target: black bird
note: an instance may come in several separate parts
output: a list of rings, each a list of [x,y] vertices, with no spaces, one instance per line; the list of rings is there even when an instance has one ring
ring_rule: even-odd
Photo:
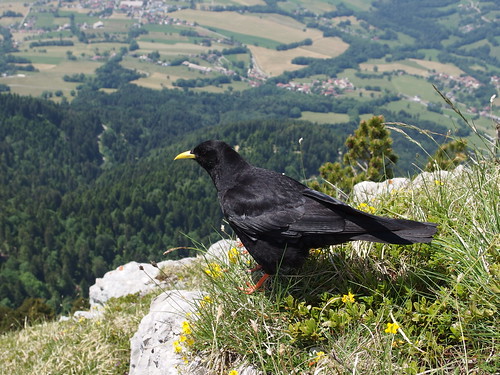
[[[191,158],[196,160],[208,173],[214,182],[223,214],[245,247],[265,273],[256,285],[246,292],[251,293],[262,285],[269,275],[275,274],[278,268],[297,267],[302,265],[311,249],[357,240],[396,244],[429,243],[436,232],[436,224],[400,219],[395,219],[376,216],[353,208],[339,200],[317,191],[311,189],[297,181],[279,173],[250,165],[237,152],[224,142],[215,140],[210,140],[200,144],[193,149],[177,155],[174,160]]]

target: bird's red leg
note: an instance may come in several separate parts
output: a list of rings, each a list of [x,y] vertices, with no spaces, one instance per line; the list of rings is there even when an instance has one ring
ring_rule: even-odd
[[[250,283],[247,283],[247,288],[238,288],[243,291],[244,291],[245,294],[251,294],[255,292],[257,290],[261,288],[264,283],[269,277],[270,275],[266,273],[265,273],[255,285],[251,285]]]
[[[259,264],[256,265],[256,266],[252,268],[247,270],[247,272],[252,273],[250,272],[254,272],[261,269],[263,267]]]

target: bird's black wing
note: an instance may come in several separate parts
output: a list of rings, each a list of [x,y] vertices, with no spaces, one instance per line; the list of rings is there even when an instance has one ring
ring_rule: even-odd
[[[292,179],[274,172],[258,168],[253,168],[252,172],[241,178],[236,186],[227,190],[221,198],[222,209],[228,221],[253,239],[265,236],[278,234],[283,241],[297,239],[304,234],[327,233],[338,233],[343,231],[345,227],[345,215],[341,212],[337,213],[330,207],[332,203],[351,208],[340,201],[312,190]],[[317,198],[315,194],[331,199],[329,205]]]
[[[253,168],[238,179],[238,183],[223,193],[220,197],[223,212],[230,224],[245,232],[245,234],[253,239],[272,233],[282,233],[286,236],[295,237],[297,233],[285,233],[290,225],[298,220],[304,215],[305,205],[305,198],[301,193],[305,187],[296,181],[280,174],[260,168]]]
[[[301,193],[304,198],[303,208],[304,214],[300,219],[290,225],[287,231],[294,232],[299,232],[305,235],[312,235],[319,234],[323,235],[340,233],[346,231],[346,217],[352,213],[357,211],[341,201],[325,194],[305,187]]]

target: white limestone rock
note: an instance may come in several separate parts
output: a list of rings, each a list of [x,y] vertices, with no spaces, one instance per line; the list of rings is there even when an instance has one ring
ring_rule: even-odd
[[[229,258],[228,254],[230,249],[234,247],[241,249],[242,245],[237,241],[222,239],[211,245],[207,251],[198,255],[198,258],[204,258],[207,262],[214,261],[218,261],[222,262],[227,263],[229,262]]]
[[[353,197],[356,202],[361,203],[365,202],[369,202],[373,199],[381,195],[387,194],[394,190],[403,189],[407,188],[410,184],[410,180],[406,178],[393,178],[379,183],[371,181],[364,181],[359,183],[354,186],[353,191]]]
[[[195,310],[196,302],[204,295],[198,291],[173,290],[161,294],[152,301],[150,311],[142,320],[137,331],[131,339],[131,355],[129,375],[168,375],[191,374],[195,373],[186,370],[181,353],[175,353],[174,342],[179,340],[182,330],[182,323],[187,320],[187,314]]]
[[[364,181],[355,185],[352,192],[354,201],[358,203],[367,203],[378,197],[389,193],[394,190],[405,189],[419,189],[427,187],[430,187],[454,181],[464,173],[468,171],[468,169],[462,165],[460,165],[452,171],[445,171],[423,172],[418,175],[412,180],[405,178],[393,178],[382,182]]]
[[[197,258],[184,258],[179,260],[169,260],[158,263],[158,267],[155,267],[148,263],[143,263],[131,262],[126,264],[106,273],[102,278],[97,278],[95,284],[90,287],[89,292],[90,306],[103,305],[111,298],[116,298],[137,293],[144,295],[164,284],[156,279],[161,268],[172,266],[179,266],[186,265],[194,261]]]
[[[103,317],[105,308],[101,305],[94,305],[87,311],[75,311],[73,315],[73,319],[78,320],[82,318],[85,319],[100,319]]]
[[[440,170],[432,172],[423,172],[416,177],[412,182],[412,186],[415,188],[421,188],[433,186],[437,184],[442,184],[455,181],[456,179],[464,173],[467,173],[469,170],[462,165],[460,165],[452,171],[446,171]]]

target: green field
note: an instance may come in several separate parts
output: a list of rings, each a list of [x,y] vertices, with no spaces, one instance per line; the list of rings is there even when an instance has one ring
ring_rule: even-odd
[[[328,124],[341,123],[345,123],[349,121],[349,115],[345,114],[329,112],[330,113],[321,113],[315,112],[303,111],[301,119],[309,121],[320,124]]]
[[[267,38],[252,35],[244,34],[232,31],[217,27],[210,26],[208,29],[219,34],[221,34],[231,39],[233,39],[243,44],[250,45],[260,46],[272,49],[281,44],[280,42]]]

